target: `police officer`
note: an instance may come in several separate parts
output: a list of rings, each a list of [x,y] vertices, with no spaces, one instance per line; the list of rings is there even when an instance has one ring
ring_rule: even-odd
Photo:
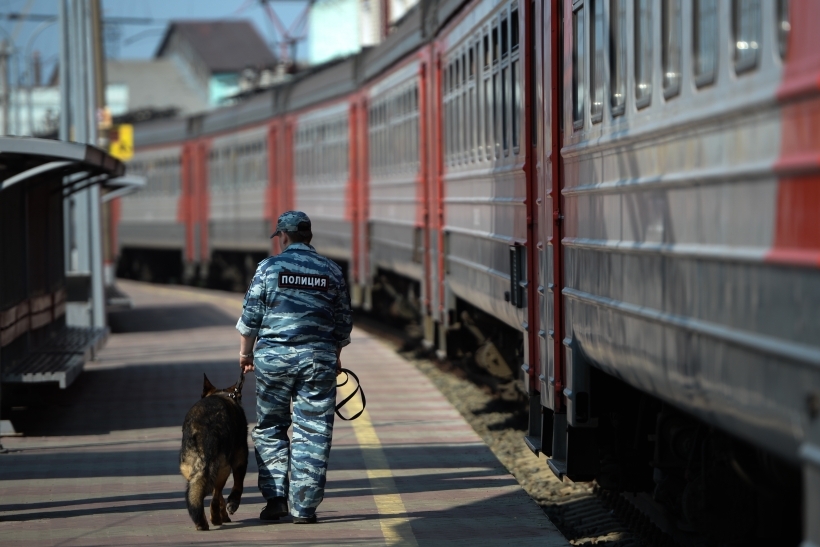
[[[256,370],[257,423],[252,432],[259,472],[258,486],[267,502],[259,517],[267,522],[292,513],[294,523],[303,524],[316,522],[316,509],[323,499],[327,465],[331,444],[336,394],[336,376],[341,366],[339,356],[343,347],[349,344],[352,325],[349,296],[341,269],[331,260],[318,254],[310,244],[312,238],[311,223],[307,215],[299,211],[287,211],[279,217],[273,237],[279,236],[284,251],[260,262],[244,300],[244,309],[236,327],[241,334],[240,366],[244,372]],[[289,440],[287,430],[293,423],[293,440]]]

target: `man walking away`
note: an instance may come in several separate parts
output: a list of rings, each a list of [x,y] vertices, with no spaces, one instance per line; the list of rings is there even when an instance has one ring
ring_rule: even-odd
[[[279,255],[267,258],[259,264],[245,297],[243,313],[236,326],[241,335],[240,350],[240,366],[244,372],[256,370],[257,424],[252,432],[259,472],[258,486],[268,503],[259,516],[261,520],[272,521],[291,513],[294,524],[316,523],[316,509],[323,499],[328,459],[331,445],[336,395],[336,376],[341,368],[340,352],[349,343],[352,324],[349,295],[341,269],[331,260],[318,254],[310,244],[312,238],[311,221],[304,212],[288,211],[280,215],[273,237],[279,236],[283,250]],[[287,430],[293,423],[293,440],[288,439]]]

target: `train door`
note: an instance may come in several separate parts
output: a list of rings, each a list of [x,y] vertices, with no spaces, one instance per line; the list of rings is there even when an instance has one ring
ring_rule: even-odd
[[[571,12],[572,0],[533,0],[528,9],[527,42],[532,61],[529,70],[528,92],[532,113],[528,114],[533,157],[537,158],[529,173],[530,193],[535,199],[527,209],[533,216],[532,234],[535,242],[531,247],[528,258],[533,266],[528,273],[538,284],[530,290],[530,301],[536,303],[530,316],[537,329],[530,329],[530,348],[538,352],[540,369],[527,371],[528,391],[530,395],[530,419],[527,444],[535,452],[543,452],[549,459],[548,464],[556,475],[574,480],[589,480],[596,470],[594,429],[574,426],[567,418],[566,391],[566,359],[571,358],[571,351],[566,348],[562,313],[563,263],[562,235],[563,225],[562,173],[563,99],[563,51],[573,51],[564,39],[571,39],[572,33],[565,33],[563,13]]]
[[[426,321],[426,339],[435,343],[440,351],[446,349],[445,318],[445,284],[444,239],[443,229],[445,225],[443,195],[444,157],[442,153],[443,133],[442,106],[442,60],[443,52],[440,44],[434,42],[430,47],[429,54],[431,70],[429,74],[428,90],[429,106],[427,118],[429,125],[426,147],[429,159],[427,205],[428,212],[425,245],[425,270],[429,272],[429,281],[426,294],[429,305],[431,321]]]
[[[210,140],[201,139],[196,144],[194,153],[195,199],[196,222],[198,229],[198,248],[200,268],[200,277],[204,279],[207,275],[210,258],[209,231],[210,205],[210,197],[208,163],[210,147]]]
[[[435,153],[432,145],[435,122],[432,114],[433,110],[431,97],[434,66],[432,60],[432,45],[423,49],[421,55],[419,86],[419,145],[420,157],[419,183],[421,198],[421,216],[419,223],[421,230],[421,259],[423,263],[423,274],[421,288],[423,330],[425,345],[432,346],[435,342],[435,331],[432,300],[433,280],[433,270],[431,260],[431,221],[432,217],[431,202],[432,175],[436,172],[432,159]]]
[[[178,202],[177,219],[184,227],[184,251],[183,255],[184,265],[184,277],[187,283],[195,278],[196,264],[198,260],[198,237],[194,221],[194,202],[193,198],[195,185],[194,181],[195,173],[194,169],[195,159],[194,146],[190,143],[185,143],[182,148],[181,155],[181,188],[180,197]]]
[[[543,371],[539,380],[541,385],[541,403],[544,409],[544,420],[553,422],[543,426],[544,436],[550,438],[544,442],[544,453],[563,465],[565,446],[566,414],[563,407],[563,323],[562,316],[563,258],[561,245],[563,213],[561,196],[562,164],[561,160],[563,81],[562,61],[563,35],[562,0],[543,0],[539,23],[543,25],[544,38],[541,50],[541,63],[544,103],[541,117],[543,141],[541,147],[544,169],[544,234],[546,246],[544,276],[546,283],[544,292],[545,328],[546,332]]]
[[[358,150],[359,146],[358,133],[359,108],[355,98],[350,101],[348,112],[348,184],[345,193],[346,198],[345,209],[345,217],[351,224],[351,260],[348,272],[348,282],[351,295],[351,302],[354,307],[361,307],[363,301],[360,281],[362,276],[361,267],[362,254],[359,197],[361,180],[359,174]]]
[[[527,297],[527,349],[523,372],[523,386],[530,400],[530,419],[525,443],[537,455],[542,449],[543,409],[539,378],[546,362],[544,352],[547,347],[545,333],[550,332],[546,315],[546,281],[545,244],[546,238],[542,228],[545,224],[544,175],[543,162],[539,149],[539,132],[542,120],[541,113],[543,106],[541,58],[542,38],[540,15],[544,0],[519,0],[520,28],[524,29],[523,52],[522,58],[524,69],[524,119],[521,125],[524,130],[523,143],[528,147],[524,169],[527,179],[527,257],[526,261]]]
[[[278,191],[281,180],[280,166],[281,158],[277,156],[277,151],[281,149],[279,141],[282,130],[280,122],[277,118],[268,126],[267,141],[267,155],[268,183],[265,200],[264,217],[269,223],[269,231],[273,234],[280,210],[280,205]],[[271,246],[270,250],[272,254],[280,253],[278,238],[273,238],[271,241]]]
[[[208,143],[203,141],[194,141],[185,144],[182,149],[181,168],[181,192],[177,214],[178,221],[184,225],[185,235],[184,264],[184,277],[187,282],[192,282],[199,276],[206,274],[205,266],[209,258],[208,243],[208,186],[207,177]]]
[[[357,152],[356,159],[358,166],[359,190],[357,194],[359,217],[359,238],[361,250],[361,255],[359,264],[360,272],[360,284],[364,287],[363,309],[369,311],[372,307],[372,282],[370,254],[370,212],[369,208],[370,196],[369,143],[369,106],[366,93],[362,93],[357,99],[358,105],[357,130]]]
[[[369,310],[372,304],[370,297],[369,246],[368,228],[369,224],[368,197],[369,178],[367,161],[368,157],[367,141],[368,137],[367,99],[365,93],[352,98],[349,114],[349,183],[347,195],[349,202],[347,206],[351,223],[352,237],[350,280],[351,297],[353,305]]]
[[[281,123],[281,134],[279,138],[277,155],[280,160],[278,170],[278,187],[276,192],[278,209],[277,216],[283,212],[293,209],[294,205],[293,199],[295,182],[294,179],[294,139],[296,120],[294,116],[288,116]],[[281,252],[278,241],[276,241],[277,252]]]
[[[568,347],[569,339],[564,331],[562,296],[564,268],[563,264],[564,252],[562,246],[564,209],[561,191],[563,186],[563,164],[561,152],[563,135],[564,97],[564,53],[573,51],[572,17],[564,18],[564,14],[573,14],[573,0],[535,0],[535,12],[541,11],[535,29],[528,27],[533,34],[543,36],[542,46],[535,45],[541,55],[536,72],[540,71],[541,91],[538,137],[544,141],[538,145],[541,169],[536,169],[539,196],[544,207],[538,207],[536,214],[542,221],[539,245],[545,252],[538,260],[539,337],[545,346],[541,354],[541,371],[538,378],[540,397],[538,409],[541,415],[540,450],[549,458],[548,463],[555,475],[577,481],[591,480],[597,472],[597,451],[593,421],[582,425],[579,415],[568,413],[567,400],[571,398],[573,385],[586,380],[579,377],[567,378],[568,363],[572,358],[572,349]],[[538,418],[533,404],[531,408],[530,433],[534,433]],[[540,23],[544,31],[536,29]]]
[[[544,205],[539,193],[539,187],[537,145],[537,133],[533,132],[533,120],[537,119],[535,113],[539,111],[535,92],[536,70],[535,60],[537,51],[536,44],[540,41],[533,25],[535,5],[534,0],[519,0],[518,12],[521,18],[517,28],[524,28],[523,41],[523,87],[524,91],[523,110],[523,147],[528,147],[525,153],[524,169],[526,177],[526,263],[527,295],[526,317],[527,329],[526,340],[527,348],[523,371],[523,384],[530,401],[530,422],[525,440],[530,449],[537,454],[541,449],[541,413],[538,378],[540,367],[540,353],[539,348],[543,345],[539,339],[539,335],[542,331],[539,311],[542,303],[539,294],[543,292],[543,285],[540,278],[541,267],[540,262],[543,246],[539,231],[540,210]]]

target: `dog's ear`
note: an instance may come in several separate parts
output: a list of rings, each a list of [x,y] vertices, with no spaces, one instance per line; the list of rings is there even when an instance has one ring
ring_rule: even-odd
[[[218,391],[211,383],[208,378],[206,374],[204,374],[204,378],[203,391],[201,397],[203,398],[214,393]]]

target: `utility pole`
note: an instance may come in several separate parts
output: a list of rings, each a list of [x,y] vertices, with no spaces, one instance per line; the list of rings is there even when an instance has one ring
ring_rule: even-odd
[[[98,112],[104,101],[104,87],[102,63],[102,50],[101,41],[102,37],[100,0],[86,0],[87,5],[86,10],[87,15],[84,19],[86,29],[86,57],[88,81],[87,95],[89,99],[88,106],[88,144],[98,147]],[[101,216],[102,206],[100,185],[94,184],[88,190],[89,210],[90,214],[89,223],[92,294],[92,325],[100,329],[106,326],[106,314],[105,285],[103,265],[102,220]]]
[[[99,43],[101,37],[99,0],[61,0],[61,64],[60,68],[61,104],[61,138],[98,147],[97,130],[97,112],[104,83],[100,68],[102,52]],[[89,301],[67,303],[67,322],[79,326],[105,327],[105,305],[102,257],[102,241],[100,188],[97,184],[69,196],[65,204],[67,275],[88,279]]]
[[[61,106],[60,113],[60,122],[59,139],[63,141],[69,141],[71,137],[70,133],[71,121],[71,114],[69,106],[70,102],[70,96],[69,89],[71,84],[69,72],[69,51],[70,47],[69,32],[69,8],[67,0],[59,0],[59,21],[60,37],[59,60],[59,79],[60,101]],[[65,258],[69,259],[68,249],[66,249]]]
[[[0,80],[2,80],[2,135],[9,135],[9,116],[10,110],[9,106],[10,98],[10,93],[9,70],[8,64],[10,53],[10,44],[4,39],[0,44]]]

